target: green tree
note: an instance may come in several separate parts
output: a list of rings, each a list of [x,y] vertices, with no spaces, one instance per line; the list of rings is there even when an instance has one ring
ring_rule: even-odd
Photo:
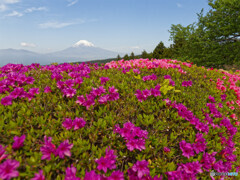
[[[129,59],[134,59],[135,57],[134,53],[132,52],[130,55]]]
[[[199,65],[211,66],[216,67],[221,67],[225,64],[240,64],[240,0],[209,0],[208,2],[211,9],[203,16],[203,9],[198,15],[198,22],[189,25],[185,27],[179,24],[177,25],[172,25],[170,31],[170,38],[173,42],[173,47],[172,51],[173,57],[187,59],[189,58]]]
[[[123,58],[125,60],[129,60],[129,57],[127,53]]]
[[[121,60],[121,57],[118,53],[117,58],[117,60]]]
[[[153,58],[160,59],[161,59],[165,48],[167,48],[163,45],[165,44],[161,41],[156,47],[153,52]]]
[[[141,55],[142,58],[144,59],[148,58],[148,54],[144,49]]]

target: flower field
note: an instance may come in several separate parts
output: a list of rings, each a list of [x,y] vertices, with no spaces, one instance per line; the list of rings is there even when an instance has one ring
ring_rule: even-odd
[[[210,176],[210,172],[239,172],[240,166],[240,71],[230,72],[211,68],[199,67],[190,63],[165,59],[137,59],[126,61],[113,61],[100,66],[96,64],[55,64],[43,66],[36,64],[25,66],[17,64],[10,64],[0,67],[0,179],[23,179],[42,180],[46,179],[85,180],[122,180],[126,179],[135,180],[156,180],[167,179],[171,180],[206,179],[232,179],[240,177],[222,176]]]

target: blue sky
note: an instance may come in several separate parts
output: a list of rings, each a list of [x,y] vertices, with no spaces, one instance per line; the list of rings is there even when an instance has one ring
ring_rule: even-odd
[[[172,24],[181,24],[185,26],[198,20],[196,13],[199,13],[203,7],[205,12],[209,11],[208,0],[0,0],[0,49],[14,48],[15,49],[24,49],[42,53],[51,52],[65,49],[71,46],[80,40],[86,40],[98,47],[119,52],[127,53],[131,52],[140,53],[144,49],[148,52],[152,51],[161,40],[167,46],[170,44],[168,31]]]

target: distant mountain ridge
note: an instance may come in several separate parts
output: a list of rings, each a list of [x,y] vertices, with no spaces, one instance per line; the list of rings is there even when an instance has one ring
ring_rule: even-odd
[[[71,62],[77,62],[75,61],[82,62],[92,60],[106,59],[111,58],[115,58],[118,54],[123,55],[123,53],[119,53],[112,51],[103,49],[99,47],[96,47],[92,44],[88,42],[84,42],[84,39],[73,45],[73,46],[60,51],[58,51],[51,53],[42,54],[22,49],[19,50],[15,49],[0,49],[0,66],[3,66],[9,63],[15,63],[20,64],[29,65],[33,63],[38,63],[42,65],[45,65],[50,64],[54,62],[58,63]]]

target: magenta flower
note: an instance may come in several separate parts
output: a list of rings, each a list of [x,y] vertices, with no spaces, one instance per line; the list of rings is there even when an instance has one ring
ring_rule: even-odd
[[[188,87],[186,86],[192,86],[192,81],[183,81],[182,84],[182,86]]]
[[[185,163],[187,164],[182,164],[179,166],[183,168],[181,169],[183,169],[185,173],[192,175],[197,175],[195,174],[201,173],[203,172],[201,168],[203,166],[198,162],[200,161],[194,161],[196,162]]]
[[[76,94],[76,89],[69,87],[71,88],[64,88],[62,91],[64,95],[65,96],[71,98]]]
[[[86,172],[84,179],[85,180],[102,180],[101,175],[97,174],[96,174],[94,170],[93,170],[89,172]]]
[[[11,96],[7,96],[1,99],[1,104],[5,106],[12,105],[12,100],[13,100]]]
[[[113,171],[111,175],[111,176],[108,177],[108,180],[124,180],[124,173],[119,170],[115,171]]]
[[[65,156],[71,157],[71,153],[70,151],[73,146],[73,144],[69,144],[69,140],[66,140],[60,144],[57,149],[56,152],[62,160]]]
[[[107,103],[109,96],[110,95],[102,95],[104,96],[99,97],[98,102],[101,104]]]
[[[151,95],[155,96],[153,97],[161,96],[161,94],[159,90],[151,88]]]
[[[182,150],[183,154],[182,155],[188,158],[191,156],[194,156],[194,153],[192,145],[190,143],[186,143],[186,141],[184,140],[179,143],[180,145],[180,149]]]
[[[86,100],[83,104],[83,106],[85,106],[88,111],[90,107],[90,106],[94,106],[95,104],[95,102],[93,98],[90,98]]]
[[[145,98],[142,93],[139,89],[137,89],[135,95],[137,97],[138,101],[143,102],[141,101],[146,100],[146,96]]]
[[[213,98],[210,94],[208,98],[210,102],[215,103],[215,101],[214,96]]]
[[[136,149],[140,150],[140,151],[145,149],[145,139],[140,138],[139,140],[138,138],[135,145]]]
[[[100,77],[101,84],[104,84],[111,79],[107,78],[109,77]]]
[[[166,153],[170,152],[170,149],[168,147],[164,147],[164,152],[168,152]]]
[[[74,119],[73,124],[74,130],[76,130],[84,127],[86,123],[83,118],[75,118],[75,121]]]
[[[24,93],[24,88],[20,88],[18,87],[16,88],[11,92],[9,96],[13,98],[14,99],[15,99],[20,96],[20,95]]]
[[[0,147],[0,163],[4,158],[5,160],[8,156],[9,155],[5,154],[5,149],[1,144]]]
[[[34,84],[32,83],[36,80],[32,77],[27,77],[26,82],[28,84]]]
[[[139,74],[140,74],[140,73],[139,69],[133,69],[133,72]]]
[[[221,96],[221,100],[224,101],[225,101],[227,96],[228,95],[224,94],[222,95]]]
[[[29,91],[30,94],[35,95],[35,94],[39,94],[39,88],[30,88]]]
[[[51,87],[47,86],[44,88],[44,93],[48,93],[51,92]]]
[[[70,118],[65,118],[65,120],[62,124],[62,126],[66,128],[68,130],[72,129],[74,125],[72,119]]]
[[[128,150],[133,151],[136,147],[137,140],[135,139],[131,139],[127,141],[126,145]]]
[[[45,176],[43,174],[43,170],[39,170],[39,173],[35,173],[34,179],[33,177],[31,180],[45,180]]]
[[[108,169],[115,169],[116,167],[115,163],[116,161],[116,157],[118,156],[114,155],[114,150],[112,150],[109,148],[106,149],[106,153],[105,157],[101,157],[100,159],[94,161],[97,163],[98,163],[98,167],[96,168],[99,170],[103,170],[106,174],[107,170]]]
[[[70,168],[69,166],[66,170],[65,180],[81,180],[81,178],[77,177],[76,176],[77,169],[76,169],[72,164]]]
[[[112,94],[117,92],[118,90],[113,86],[111,87],[109,87],[109,92]]]
[[[165,74],[164,79],[171,79],[171,76],[170,75],[166,75]]]
[[[204,152],[202,158],[201,162],[202,166],[205,170],[209,172],[209,170],[213,169],[212,168],[213,163],[214,164],[216,160],[214,156],[216,155],[216,152],[215,152],[211,154],[209,154]]]
[[[46,135],[44,138],[44,145],[40,148],[40,152],[41,151],[43,155],[42,154],[41,160],[48,159],[46,160],[50,160],[51,158],[51,156],[52,152],[55,156],[56,154],[56,147],[55,145],[51,143],[52,139],[52,137],[49,137],[49,139]]]
[[[69,88],[73,86],[74,86],[75,81],[73,79],[69,79],[64,82],[67,88],[68,86]]]
[[[150,171],[149,173],[148,164],[149,163],[145,160],[141,160],[143,161],[137,161],[136,164],[135,163],[131,169],[135,172],[137,172],[138,178],[140,178],[140,179],[145,175],[149,175]]]
[[[23,135],[19,137],[17,136],[14,137],[14,142],[12,146],[13,149],[16,150],[22,147],[25,139],[26,137],[26,135]]]
[[[77,96],[77,100],[78,99],[76,102],[77,104],[82,105],[84,104],[85,100],[84,96],[82,94],[81,96]]]
[[[147,90],[143,90],[142,93],[144,97],[145,98],[146,98],[151,95],[151,94],[150,90],[146,89]]]
[[[107,172],[108,164],[109,162],[107,161],[109,160],[103,157],[99,158],[101,159],[96,160],[96,163],[98,163],[98,167],[97,168],[98,170],[102,170],[106,173]]]
[[[17,177],[19,176],[19,172],[16,169],[19,167],[20,163],[18,161],[14,160],[7,159],[4,163],[0,164],[0,179],[5,179],[10,180],[12,178]]]

